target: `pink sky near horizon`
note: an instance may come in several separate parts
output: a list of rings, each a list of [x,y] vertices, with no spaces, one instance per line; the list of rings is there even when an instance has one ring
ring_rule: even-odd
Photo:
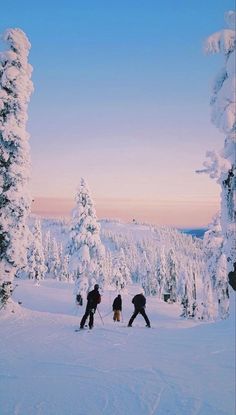
[[[202,227],[210,223],[213,215],[219,210],[220,186],[206,175],[198,175],[194,171],[202,165],[206,143],[198,141],[195,133],[193,141],[176,143],[166,137],[163,141],[158,140],[152,144],[147,139],[141,143],[139,139],[134,142],[121,142],[111,149],[107,144],[99,150],[88,143],[86,149],[75,145],[72,152],[70,146],[62,152],[57,148],[44,153],[44,158],[39,152],[33,161],[33,175],[31,184],[34,203],[32,212],[45,216],[55,217],[62,216],[69,216],[74,205],[73,198],[81,177],[85,178],[91,190],[98,218],[116,218],[126,222],[134,218],[142,222],[181,227]],[[211,149],[215,136],[209,134],[207,139]],[[215,131],[212,126],[211,132]]]
[[[206,9],[206,4],[183,2],[174,8],[167,2],[152,2],[149,6],[144,2],[137,7],[128,2],[109,2],[104,9],[98,1],[92,8],[78,6],[77,10],[66,7],[57,15],[55,8],[48,5],[48,20],[41,16],[45,25],[43,34],[37,12],[34,22],[22,15],[26,31],[32,44],[29,59],[34,68],[33,79],[35,90],[30,102],[28,127],[32,158],[32,172],[31,191],[34,199],[33,212],[45,216],[69,216],[74,204],[73,197],[81,177],[85,178],[91,190],[98,217],[118,218],[124,221],[135,219],[151,223],[181,227],[205,227],[219,209],[220,186],[206,175],[198,175],[194,172],[202,167],[207,150],[220,150],[225,138],[211,123],[210,106],[211,84],[223,63],[222,56],[206,57],[203,52],[203,43],[207,36],[224,26],[223,18],[226,6],[225,2],[217,6],[212,0]],[[21,11],[14,8],[18,20]],[[228,6],[233,3],[227,0]]]
[[[202,227],[210,223],[213,215],[217,212],[219,205],[217,199],[206,202],[198,201],[181,200],[177,201],[170,200],[154,201],[146,203],[141,199],[135,201],[130,199],[94,198],[95,208],[99,219],[106,218],[119,219],[125,222],[131,222],[134,218],[138,221],[162,225],[166,225],[178,227]],[[36,197],[32,205],[32,213],[45,217],[69,217],[74,206],[74,202],[72,198],[64,198]]]

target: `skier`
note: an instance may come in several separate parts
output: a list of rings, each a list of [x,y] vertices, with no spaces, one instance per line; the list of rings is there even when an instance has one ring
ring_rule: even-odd
[[[142,292],[133,297],[132,302],[134,305],[134,312],[129,321],[128,326],[128,327],[132,327],[132,324],[134,320],[139,313],[143,316],[146,322],[146,326],[150,328],[150,322],[147,316],[145,311],[146,299]]]
[[[88,318],[89,315],[89,328],[92,329],[93,327],[94,319],[94,315],[96,311],[97,306],[101,301],[101,296],[99,292],[99,285],[97,284],[94,285],[94,290],[90,291],[87,296],[87,304],[86,308],[85,313],[80,323],[80,329],[83,329],[87,318]]]
[[[114,299],[112,307],[113,309],[114,315],[113,317],[114,323],[115,321],[120,322],[120,316],[122,309],[122,299],[120,294],[118,294],[118,296]]]

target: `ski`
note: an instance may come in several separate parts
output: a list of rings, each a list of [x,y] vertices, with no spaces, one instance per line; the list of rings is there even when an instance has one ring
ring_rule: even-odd
[[[84,329],[79,328],[74,330],[76,332],[89,332],[92,330],[90,329],[86,329],[82,328]]]

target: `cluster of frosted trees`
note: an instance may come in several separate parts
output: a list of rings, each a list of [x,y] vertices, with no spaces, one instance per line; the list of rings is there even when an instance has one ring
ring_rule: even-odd
[[[25,266],[18,270],[17,275],[18,278],[28,278],[34,280],[36,284],[39,284],[42,279],[49,278],[53,278],[61,281],[65,281],[69,282],[73,280],[69,270],[69,256],[65,252],[62,242],[52,235],[51,230],[46,230],[43,235],[41,221],[37,218],[35,218],[30,225],[30,229],[28,235],[27,262]],[[56,225],[63,226],[60,220]]]
[[[119,291],[126,290],[127,285],[132,283],[141,285],[147,296],[153,296],[166,300],[170,303],[176,302],[182,305],[182,317],[208,320],[228,317],[229,295],[226,268],[226,255],[222,253],[223,239],[219,218],[216,216],[202,240],[183,234],[172,228],[147,225],[132,224],[119,226],[111,221],[101,221],[101,226],[97,220],[94,205],[86,182],[82,179],[76,197],[76,205],[69,223],[47,221],[43,231],[43,239],[40,227],[40,222],[36,219],[31,225],[31,236],[28,251],[28,265],[24,271],[25,276],[32,278],[38,283],[41,278],[54,278],[58,280],[75,282],[77,292],[86,297],[87,292],[97,282],[101,288],[110,287]]]
[[[236,81],[235,64],[236,58],[235,54],[236,44],[236,23],[235,19],[236,15],[235,11],[230,11],[225,14],[225,19],[227,28],[215,33],[208,38],[206,42],[206,51],[211,54],[220,53],[224,56],[224,62],[223,67],[216,76],[212,90],[211,106],[212,112],[212,121],[215,125],[225,136],[224,147],[219,151],[208,151],[207,154],[210,160],[205,162],[205,169],[201,171],[209,173],[210,177],[217,180],[221,187],[221,210],[220,217],[222,241],[222,252],[226,256],[226,270],[231,285],[236,291],[236,211],[235,207],[236,197],[236,97]],[[223,256],[220,261],[225,261]]]
[[[203,241],[181,233],[174,229],[163,227],[150,227],[145,237],[133,227],[133,232],[125,233],[117,233],[117,230],[104,226],[101,233],[103,242],[115,257],[121,251],[133,282],[142,285],[146,295],[152,295],[162,299],[167,299],[169,303],[177,302],[182,305],[182,316],[200,319],[213,319],[219,317],[224,318],[228,316],[229,301],[228,286],[225,267],[225,256],[219,257],[219,250],[216,246],[215,235],[211,228],[206,234]],[[222,237],[220,243],[222,244]]]
[[[110,285],[121,291],[131,282],[141,284],[146,294],[168,299],[169,303],[180,302],[183,308],[182,316],[203,319],[220,317],[227,318],[229,298],[227,274],[231,285],[235,288],[235,245],[235,134],[236,130],[235,105],[235,12],[227,12],[226,17],[228,28],[209,37],[206,45],[209,53],[222,52],[225,59],[224,66],[215,80],[212,98],[212,119],[215,124],[226,136],[224,146],[220,152],[208,152],[211,162],[205,164],[205,171],[218,180],[222,189],[222,199],[220,216],[214,219],[203,241],[181,234],[174,229],[151,227],[141,236],[135,231],[129,232],[119,232],[103,223],[101,229],[97,219],[90,193],[86,182],[82,179],[76,197],[76,204],[71,220],[62,237],[49,230],[42,232],[40,221],[36,220],[28,227],[31,198],[28,191],[30,156],[26,127],[28,102],[33,89],[31,78],[32,69],[27,60],[30,47],[28,39],[20,29],[8,29],[3,36],[6,46],[5,52],[0,52],[0,309],[11,292],[11,284],[15,276],[26,276],[33,279],[38,283],[41,279],[49,277],[76,282],[76,290],[85,296],[88,290],[97,282],[101,288]]]

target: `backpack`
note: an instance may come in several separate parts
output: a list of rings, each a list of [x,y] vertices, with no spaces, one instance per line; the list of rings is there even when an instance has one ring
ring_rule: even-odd
[[[133,298],[132,303],[134,304],[135,308],[140,309],[144,307],[145,307],[146,303],[146,301],[145,297],[141,294],[138,294]]]
[[[83,304],[83,299],[81,295],[82,294],[77,294],[76,297],[76,301],[78,305],[82,306]]]

